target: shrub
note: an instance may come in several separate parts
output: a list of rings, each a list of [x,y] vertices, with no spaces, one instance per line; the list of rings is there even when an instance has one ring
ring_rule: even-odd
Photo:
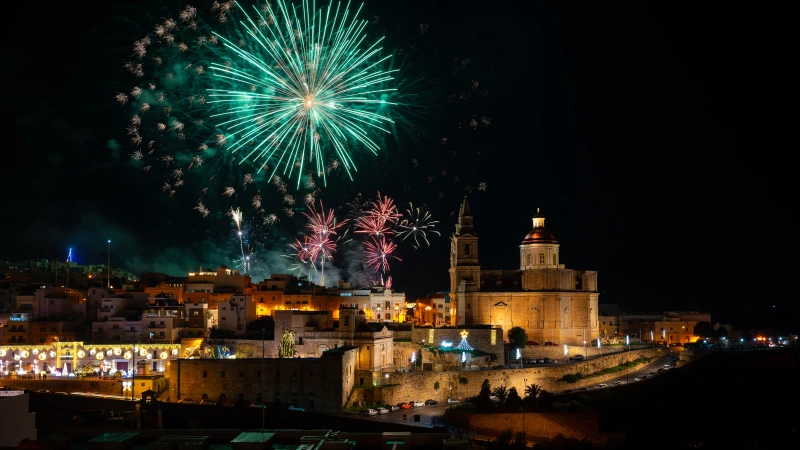
[[[434,389],[436,390],[440,389],[440,384],[437,380],[434,384]]]

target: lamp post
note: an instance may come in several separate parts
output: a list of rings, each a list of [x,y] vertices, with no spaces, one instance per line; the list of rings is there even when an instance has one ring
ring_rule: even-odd
[[[524,408],[520,408],[522,409],[523,429],[523,433],[525,433],[526,428],[525,427],[525,413]],[[527,384],[527,380],[525,377],[523,380],[524,382],[523,393],[524,395],[525,389],[526,391],[528,386]]]
[[[108,239],[108,258],[107,277],[107,287],[110,288],[110,254],[111,250],[110,247],[111,241],[112,240]]]
[[[262,349],[261,372],[262,396],[262,402],[261,406],[262,410],[262,434],[265,429],[265,386],[264,382],[265,378],[264,366],[265,356],[265,328],[261,328],[262,338]]]

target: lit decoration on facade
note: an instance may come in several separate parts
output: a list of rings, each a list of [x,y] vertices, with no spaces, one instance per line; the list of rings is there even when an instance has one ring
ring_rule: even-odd
[[[31,352],[35,355],[37,355],[39,352],[39,350],[37,349],[35,349]]]
[[[411,359],[410,361],[413,365],[416,361],[416,352],[412,352]]]
[[[139,350],[139,355],[143,357],[147,355],[147,350],[143,348]]]
[[[117,347],[118,348],[115,348],[113,352],[114,352],[115,355],[121,355],[122,351],[121,348]]]
[[[178,349],[177,348],[175,349],[172,350],[172,355],[178,355]]]
[[[461,361],[462,363],[466,362],[466,352],[462,352],[461,355]]]
[[[78,357],[81,358],[85,357],[86,355],[86,353],[82,350],[81,350],[77,352]]]
[[[41,360],[45,360],[47,356],[46,353],[42,353],[38,355],[39,359]]]
[[[456,348],[461,350],[468,351],[473,350],[473,348],[471,347],[467,341],[468,334],[469,334],[466,330],[462,330],[461,334],[460,332],[461,337],[461,341],[460,342]]]
[[[100,352],[96,354],[96,358],[99,360],[102,360],[104,358],[104,354],[101,352]]]
[[[567,356],[569,352],[568,351],[568,347],[565,343],[564,348],[564,356]]]
[[[123,356],[124,356],[125,359],[131,359],[132,353],[130,351],[126,351],[128,352],[125,352]]]
[[[517,348],[516,351],[516,355],[515,359],[519,360],[520,358],[521,360],[521,352],[519,348]]]
[[[444,348],[448,348],[452,347],[453,343],[448,341],[442,341],[440,345]]]
[[[111,356],[113,353],[111,349],[110,349],[108,350],[107,350],[106,354],[109,356]]]
[[[91,355],[95,355],[96,351],[93,347],[91,350],[90,348],[89,354]]]
[[[428,343],[429,341],[432,345],[434,341],[434,330],[432,327],[428,332]]]
[[[496,330],[492,329],[490,332],[490,342],[492,346],[496,345]]]
[[[168,355],[169,354],[165,351],[162,351],[160,355],[160,357],[162,360],[167,359]]]
[[[293,331],[284,329],[283,332],[279,347],[279,358],[293,358],[295,351],[295,332]]]

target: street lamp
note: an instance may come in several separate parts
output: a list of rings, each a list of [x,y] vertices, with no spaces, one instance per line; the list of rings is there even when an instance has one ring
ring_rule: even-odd
[[[261,407],[262,409],[262,434],[265,429],[265,395],[266,395],[264,382],[265,378],[264,364],[265,358],[265,328],[261,328],[262,338],[262,356],[261,367],[262,401]]]
[[[524,408],[520,408],[522,409],[523,427],[523,434],[525,431],[525,413]],[[524,378],[524,383],[523,394],[527,389],[527,380],[528,379]]]
[[[111,250],[110,247],[111,241],[112,240],[108,239],[108,259],[107,278],[107,287],[110,288],[110,254]]]

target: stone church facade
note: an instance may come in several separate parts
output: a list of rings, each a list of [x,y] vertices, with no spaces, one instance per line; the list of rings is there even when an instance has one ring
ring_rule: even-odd
[[[567,269],[559,258],[559,245],[553,236],[545,227],[545,218],[538,210],[533,219],[533,228],[525,237],[520,246],[519,270],[482,270],[479,264],[479,239],[474,227],[468,202],[466,197],[461,206],[455,232],[451,237],[450,272],[451,326],[489,324],[502,327],[505,333],[514,326],[525,328],[530,339],[542,345],[546,342],[581,345],[599,337],[597,271]]]

